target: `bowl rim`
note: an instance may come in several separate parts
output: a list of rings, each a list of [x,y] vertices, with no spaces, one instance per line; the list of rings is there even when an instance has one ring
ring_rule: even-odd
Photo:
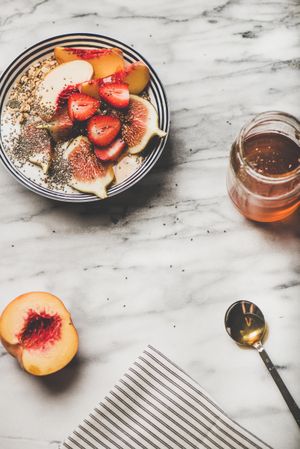
[[[151,76],[155,81],[161,93],[161,98],[160,103],[163,110],[165,122],[164,126],[165,136],[161,138],[149,154],[153,156],[149,164],[143,170],[144,163],[127,178],[120,183],[112,187],[118,187],[117,190],[110,192],[111,188],[108,188],[108,195],[106,200],[124,192],[132,187],[146,176],[158,161],[166,145],[170,129],[170,112],[165,89],[157,73],[147,59],[143,56],[134,48],[118,39],[105,35],[94,33],[67,33],[52,36],[37,42],[24,50],[13,59],[3,71],[0,76],[0,86],[4,89],[10,77],[16,72],[16,63],[21,61],[26,63],[26,56],[30,57],[30,52],[38,47],[43,50],[43,44],[49,44],[57,39],[61,40],[65,38],[73,39],[87,39],[108,40],[107,46],[124,47],[127,51],[132,53],[135,57],[141,60],[148,66]],[[78,204],[85,203],[103,201],[104,200],[92,194],[87,194],[79,192],[73,194],[55,191],[41,185],[31,180],[14,165],[11,158],[7,157],[1,137],[1,122],[0,125],[0,160],[7,171],[21,184],[28,189],[41,196],[58,201]],[[3,111],[3,104],[5,101],[8,90],[2,98],[0,110],[0,118]],[[161,117],[157,110],[159,122]],[[28,66],[22,68],[21,72]],[[14,79],[11,86],[15,81]],[[157,97],[156,102],[158,103]]]

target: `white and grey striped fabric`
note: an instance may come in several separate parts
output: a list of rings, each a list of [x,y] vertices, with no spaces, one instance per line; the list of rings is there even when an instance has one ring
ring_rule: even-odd
[[[266,444],[231,420],[214,402],[198,384],[155,348],[149,346],[104,399],[83,422],[67,439],[62,448],[75,449],[194,449],[265,449],[271,447]]]

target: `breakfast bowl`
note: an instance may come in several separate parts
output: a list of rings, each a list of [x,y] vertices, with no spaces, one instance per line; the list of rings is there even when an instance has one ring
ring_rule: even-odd
[[[14,60],[0,76],[0,159],[4,166],[23,186],[40,195],[59,201],[81,203],[97,201],[114,196],[130,188],[145,176],[156,163],[164,149],[169,131],[169,113],[166,95],[161,82],[151,65],[133,48],[113,38],[95,34],[82,33],[56,36],[40,42],[27,49]]]

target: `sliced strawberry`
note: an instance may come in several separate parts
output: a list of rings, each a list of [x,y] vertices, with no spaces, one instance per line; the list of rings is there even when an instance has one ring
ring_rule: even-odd
[[[116,108],[120,109],[128,107],[129,101],[129,92],[128,85],[124,83],[117,83],[106,83],[102,84],[99,88],[99,93],[102,98],[108,103]]]
[[[121,122],[117,117],[111,116],[107,116],[103,115],[103,116],[98,115],[91,118],[88,123],[87,127],[88,137],[90,141],[96,145],[101,146],[105,146],[110,144],[115,138],[119,132],[121,127]]]
[[[74,93],[69,97],[68,102],[68,111],[69,115],[72,120],[83,121],[88,119],[93,116],[100,106],[100,101],[88,95],[80,93]]]
[[[96,157],[102,161],[115,161],[119,156],[125,148],[126,144],[121,138],[118,138],[109,145],[105,147],[99,148],[96,147],[94,150]]]
[[[111,75],[107,76],[103,78],[98,78],[83,82],[78,87],[80,92],[91,96],[97,99],[101,98],[100,97],[99,92],[99,87],[107,83],[123,83],[127,72],[125,70],[121,70]]]
[[[56,100],[56,111],[57,111],[64,107],[68,100],[68,99],[72,94],[77,93],[79,92],[79,88],[75,85],[70,85],[68,86],[60,92]]]

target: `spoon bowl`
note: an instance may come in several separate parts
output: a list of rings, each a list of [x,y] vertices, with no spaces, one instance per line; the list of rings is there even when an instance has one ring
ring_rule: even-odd
[[[243,300],[236,302],[229,307],[225,315],[225,327],[227,332],[239,345],[248,346],[254,346],[257,342],[261,342],[266,332],[266,323],[262,312],[254,303]]]

